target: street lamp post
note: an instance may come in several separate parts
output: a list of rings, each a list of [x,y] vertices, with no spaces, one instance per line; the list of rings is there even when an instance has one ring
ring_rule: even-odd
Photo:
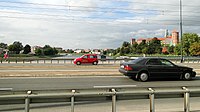
[[[181,48],[181,64],[183,61],[183,45],[182,32],[182,0],[180,0],[180,34]]]

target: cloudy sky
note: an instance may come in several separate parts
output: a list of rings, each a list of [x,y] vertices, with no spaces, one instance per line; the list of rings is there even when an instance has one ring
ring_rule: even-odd
[[[11,44],[15,41],[20,41],[24,45],[28,44],[32,46],[38,45],[40,46],[49,45],[53,47],[61,47],[65,49],[72,48],[72,49],[79,48],[116,48],[120,46],[123,41],[129,41],[133,38],[163,37],[165,33],[165,29],[168,29],[170,32],[175,29],[175,30],[179,31],[179,0],[168,0],[166,1],[154,0],[87,0],[0,0],[0,42]],[[199,9],[200,5],[200,0],[182,0],[183,6],[183,32],[191,32],[200,34],[200,13]]]

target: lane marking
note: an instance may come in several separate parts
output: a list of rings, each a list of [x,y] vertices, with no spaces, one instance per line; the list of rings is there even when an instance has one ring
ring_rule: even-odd
[[[3,79],[11,79],[11,80],[15,79],[13,80],[18,79],[62,79],[67,78],[65,79],[72,78],[99,78],[97,77],[102,78],[109,78],[107,77],[111,78],[109,77],[118,78],[128,78],[125,76],[115,75],[111,76],[113,75],[108,76],[104,75],[100,76],[101,75],[95,76],[87,75],[89,76],[85,75],[80,76],[82,75],[63,75],[63,78],[62,76],[60,77],[54,76],[56,77],[33,77],[35,76],[29,77],[19,77],[21,76],[17,77],[1,77],[0,80]]]
[[[11,70],[7,69],[9,70],[1,70],[0,72],[37,72],[35,71],[40,72],[44,72],[49,71],[54,72],[59,71],[57,72],[62,71],[66,71],[73,72],[77,72],[81,71],[79,72],[84,71],[92,71],[90,72],[95,71],[93,72],[98,71],[96,72],[101,71],[106,71],[104,72],[108,71],[112,71],[110,72],[114,71],[118,71],[119,70],[111,69],[92,69],[78,70],[62,70],[64,69],[60,70],[62,69],[58,70],[53,70],[47,69],[43,70],[45,69],[41,70],[30,70],[32,69],[28,70]]]
[[[12,91],[14,89],[12,88],[0,88],[0,91]]]
[[[137,87],[137,85],[111,85],[107,86],[93,86],[93,88],[128,88]]]

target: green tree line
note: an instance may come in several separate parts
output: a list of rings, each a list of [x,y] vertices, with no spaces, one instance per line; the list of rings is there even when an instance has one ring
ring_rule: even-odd
[[[183,51],[183,55],[190,56],[199,56],[200,54],[200,37],[195,33],[184,33],[182,39],[182,44],[180,43],[175,46],[171,45],[162,45],[161,41],[156,38],[156,37],[151,40],[152,41],[147,42],[144,40],[140,43],[133,43],[132,45],[128,42],[125,41],[121,46],[122,47],[117,48],[113,53],[114,55],[118,55],[123,56],[121,55],[140,54],[167,54],[180,55],[181,53],[181,48]],[[166,50],[167,51],[162,51],[165,46]],[[181,47],[182,45],[182,49]]]
[[[29,54],[31,51],[31,46],[27,44],[24,46],[23,46],[21,42],[17,41],[13,42],[13,44],[9,45],[8,45],[4,43],[0,43],[0,48],[7,49],[8,49],[10,54],[21,54],[19,53],[25,54]],[[58,52],[54,47],[53,49],[50,45],[46,45],[43,47],[39,48],[35,50],[35,55],[39,56],[44,55],[53,55],[58,54]]]

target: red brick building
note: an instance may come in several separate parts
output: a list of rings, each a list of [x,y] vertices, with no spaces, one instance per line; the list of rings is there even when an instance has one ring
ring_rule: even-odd
[[[162,45],[165,46],[173,46],[171,45],[176,46],[179,42],[179,32],[178,32],[175,30],[174,29],[169,37],[168,32],[166,33],[165,37],[155,37],[159,40],[160,40]],[[146,43],[150,42],[154,37],[150,38],[138,38],[137,40],[133,38],[131,40],[131,44],[138,43],[139,44],[144,40],[146,40]],[[162,51],[165,52],[167,51],[167,48],[165,47],[164,46]]]
[[[171,36],[166,35],[166,37],[157,37],[158,41],[159,39],[163,45],[169,45],[172,46],[170,45],[176,46],[179,42],[179,32],[178,32],[175,30],[173,30]],[[131,40],[131,44],[138,43],[139,44],[144,40],[146,40],[147,43],[153,39],[154,37],[150,38],[138,38],[137,40],[133,38]]]

